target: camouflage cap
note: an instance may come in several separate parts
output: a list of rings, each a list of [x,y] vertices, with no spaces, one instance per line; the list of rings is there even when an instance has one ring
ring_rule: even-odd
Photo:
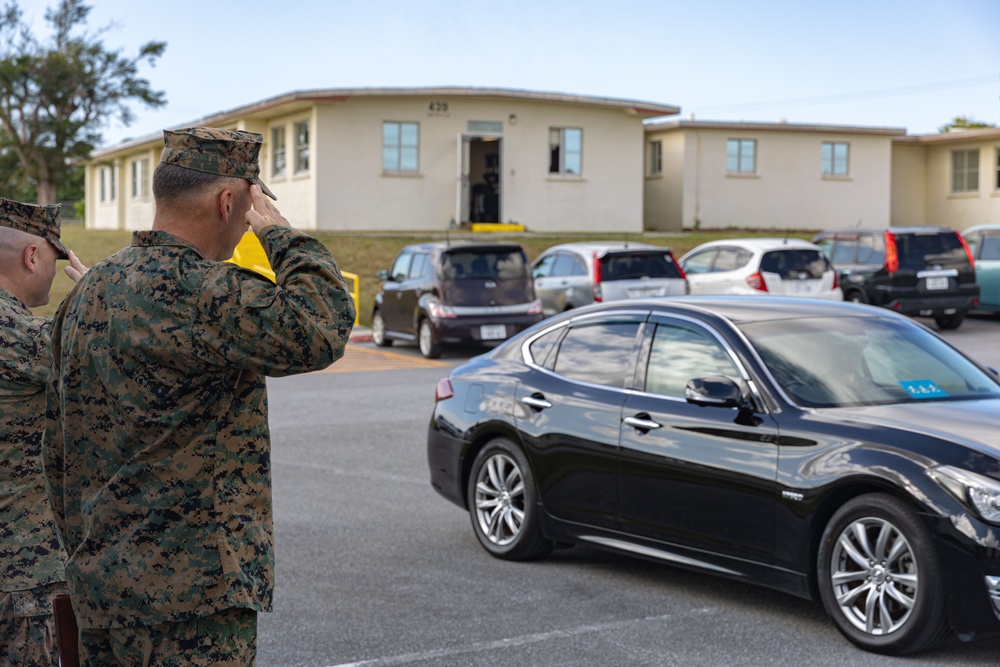
[[[275,196],[259,178],[260,167],[258,158],[263,139],[260,133],[203,127],[174,130],[164,130],[164,148],[161,159],[161,163],[174,165],[198,171],[225,176],[245,179],[260,186],[264,194],[276,201]]]
[[[59,259],[69,259],[68,251],[60,239],[60,205],[33,205],[0,198],[0,225],[22,231],[48,240],[57,251]]]

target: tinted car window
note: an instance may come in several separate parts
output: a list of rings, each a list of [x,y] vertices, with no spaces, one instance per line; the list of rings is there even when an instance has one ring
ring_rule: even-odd
[[[981,248],[979,258],[985,260],[995,260],[1000,259],[1000,235],[986,235],[981,238]]]
[[[816,249],[785,249],[766,252],[761,259],[760,272],[779,274],[782,278],[795,277],[803,271],[808,273],[811,278],[816,279],[821,278],[825,271],[831,270],[829,262],[824,254]]]
[[[720,248],[712,269],[713,272],[719,272],[735,270],[745,266],[750,260],[753,254],[743,248]]]
[[[606,281],[625,280],[633,280],[645,278],[680,278],[680,272],[669,253],[613,253],[602,258],[602,280]]]
[[[553,270],[552,275],[557,276],[579,276],[586,275],[586,270],[581,260],[574,256],[561,254],[557,256]]]
[[[695,273],[693,274],[708,273],[711,269],[713,260],[717,252],[714,248],[703,252],[699,252],[688,257],[685,261],[684,268],[687,273]]]
[[[569,330],[559,347],[553,371],[568,378],[613,387],[622,388],[625,384],[626,375],[632,355],[635,337],[639,326],[638,322],[625,322],[575,326]]]
[[[408,274],[412,257],[412,253],[402,253],[396,260],[390,272],[391,279],[398,282],[404,281]]]
[[[939,264],[952,266],[957,263],[967,263],[966,253],[956,233],[947,233],[923,234],[894,234],[901,268],[920,270],[930,265]]]
[[[660,324],[655,331],[647,367],[645,391],[661,395],[682,398],[688,381],[694,378],[716,375],[723,375],[739,381],[740,375],[732,360],[718,341],[701,331],[691,327]]]
[[[540,366],[551,369],[553,365],[553,359],[549,359],[550,353],[554,348],[560,337],[566,331],[562,328],[549,332],[541,336],[532,342],[529,346],[529,352],[534,363]]]
[[[489,251],[485,252],[469,251],[451,251],[443,259],[443,265],[449,267],[445,272],[445,277],[458,280],[476,278],[513,279],[527,277],[527,261],[522,251]]]

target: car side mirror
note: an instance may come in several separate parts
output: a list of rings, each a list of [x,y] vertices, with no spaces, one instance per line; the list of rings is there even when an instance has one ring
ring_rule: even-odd
[[[685,397],[688,402],[697,405],[709,407],[738,408],[744,405],[743,394],[739,385],[729,377],[718,375],[696,378],[688,381],[685,390]]]
[[[385,281],[390,280],[390,278],[388,270],[382,269],[377,272],[376,276],[379,281]]]

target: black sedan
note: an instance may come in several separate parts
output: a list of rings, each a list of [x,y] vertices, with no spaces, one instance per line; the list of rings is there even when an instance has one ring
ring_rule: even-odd
[[[613,302],[571,311],[545,321],[458,368],[439,383],[427,440],[432,486],[447,499],[469,511],[476,536],[490,554],[510,561],[538,558],[561,546],[587,544],[767,586],[821,602],[842,633],[858,646],[881,653],[900,654],[929,649],[955,632],[965,640],[1000,632],[1000,382],[995,372],[972,361],[922,325],[885,310],[856,304],[780,298],[690,297],[658,300]]]

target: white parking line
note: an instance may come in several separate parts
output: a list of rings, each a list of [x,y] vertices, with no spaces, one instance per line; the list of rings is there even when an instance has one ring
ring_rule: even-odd
[[[460,655],[485,652],[543,642],[554,639],[564,639],[586,634],[624,628],[641,623],[660,622],[714,613],[718,610],[711,608],[701,608],[692,610],[685,614],[669,614],[609,623],[582,626],[572,629],[533,634],[487,642],[478,642],[464,646],[447,649],[440,649],[333,665],[328,667],[364,667],[390,665],[398,665]]]

